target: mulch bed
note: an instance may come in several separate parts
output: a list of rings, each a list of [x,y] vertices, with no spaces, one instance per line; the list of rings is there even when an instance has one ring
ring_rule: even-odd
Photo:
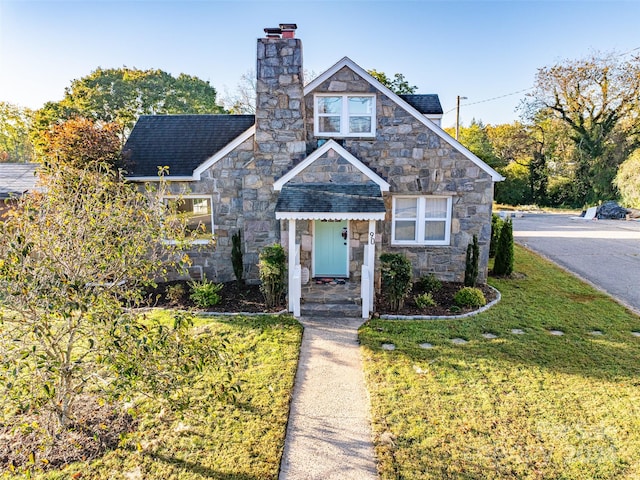
[[[36,414],[24,414],[13,417],[11,425],[0,425],[0,473],[4,471],[13,471],[20,472],[25,470],[38,469],[46,470],[59,468],[72,462],[87,461],[101,457],[106,451],[117,447],[123,434],[133,431],[137,423],[130,414],[116,410],[112,405],[98,403],[95,398],[85,395],[78,399],[73,411],[75,417],[68,427],[52,437],[48,432],[55,430],[55,419],[46,413]]]
[[[402,309],[398,312],[392,311],[384,298],[379,298],[376,304],[376,313],[381,314],[387,314],[413,316],[438,316],[457,315],[467,313],[475,309],[457,307],[453,301],[453,297],[458,290],[464,286],[460,283],[448,282],[442,282],[442,287],[432,295],[438,306],[421,309],[415,304],[413,297],[425,291],[418,284],[414,284],[413,288]],[[265,305],[263,296],[258,285],[246,285],[240,286],[236,281],[225,283],[220,293],[222,300],[218,305],[200,311],[231,313],[275,313],[286,310],[286,302],[276,307],[268,309]],[[147,296],[149,305],[155,306],[192,309],[196,309],[195,304],[189,299],[189,286],[187,281],[173,281],[160,284],[156,289],[148,292]],[[482,290],[488,303],[496,298],[496,293],[486,285],[479,285],[478,288]],[[182,294],[177,296],[169,294],[172,289],[176,290],[176,285],[182,285]]]

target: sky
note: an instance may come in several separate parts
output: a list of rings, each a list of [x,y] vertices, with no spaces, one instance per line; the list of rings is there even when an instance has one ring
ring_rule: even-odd
[[[302,39],[305,70],[320,74],[346,55],[363,68],[381,70],[389,76],[399,72],[422,93],[438,93],[444,110],[443,127],[455,126],[457,96],[465,97],[460,106],[460,123],[467,126],[474,118],[488,124],[510,123],[520,118],[518,107],[534,83],[537,69],[567,60],[584,58],[595,52],[616,52],[622,55],[640,54],[640,0],[628,1],[606,0],[471,1],[401,0],[299,0],[295,1],[149,0],[122,1],[105,0],[0,0],[0,100],[36,110],[48,101],[59,101],[72,80],[84,77],[97,68],[135,67],[141,69],[161,69],[175,76],[183,72],[211,82],[220,96],[235,89],[243,75],[255,67],[256,39],[264,35],[263,29],[285,23],[297,23],[296,37]]]

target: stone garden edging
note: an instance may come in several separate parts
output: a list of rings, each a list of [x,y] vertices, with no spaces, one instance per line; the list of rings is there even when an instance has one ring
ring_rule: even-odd
[[[477,310],[458,315],[450,315],[446,316],[442,315],[436,316],[424,316],[414,315],[410,316],[404,315],[380,315],[379,319],[386,320],[435,320],[458,319],[474,316],[487,310],[496,304],[501,300],[501,296],[500,291],[490,285],[486,285],[491,289],[498,294],[494,300]]]

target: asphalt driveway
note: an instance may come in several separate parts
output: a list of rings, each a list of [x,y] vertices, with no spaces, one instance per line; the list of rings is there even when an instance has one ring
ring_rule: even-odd
[[[588,220],[576,219],[568,215],[550,214],[526,214],[522,217],[513,219],[514,240],[549,259],[614,297],[631,309],[640,314],[640,222],[619,220]]]

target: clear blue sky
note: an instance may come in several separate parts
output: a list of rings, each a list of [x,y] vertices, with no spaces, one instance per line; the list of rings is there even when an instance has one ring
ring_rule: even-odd
[[[346,55],[365,69],[376,69],[391,75],[400,71],[422,93],[438,93],[446,113],[442,126],[454,125],[456,95],[469,97],[462,103],[461,122],[467,124],[474,118],[493,124],[510,122],[519,118],[515,108],[533,84],[537,68],[569,58],[582,58],[595,51],[639,52],[640,1],[464,1],[450,0],[376,1],[354,0],[296,1],[143,0],[131,1],[92,0],[0,0],[0,100],[36,109],[46,102],[60,100],[72,79],[83,77],[99,66],[105,68],[117,67],[158,68],[175,75],[183,72],[210,81],[220,94],[236,87],[242,74],[255,66],[256,38],[263,36],[263,28],[289,22],[298,24],[297,36],[303,40],[305,68],[318,74]]]

